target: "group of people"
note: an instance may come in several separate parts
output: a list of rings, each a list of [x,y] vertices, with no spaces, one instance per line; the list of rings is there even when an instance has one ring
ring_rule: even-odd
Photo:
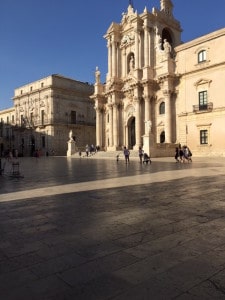
[[[179,147],[176,147],[175,152],[175,158],[176,162],[184,163],[187,162],[192,162],[192,153],[189,147],[185,145],[182,148],[180,144]],[[144,163],[148,164],[149,162],[151,165],[151,161],[150,156],[146,153],[144,151],[141,146],[139,148],[138,152],[140,163]],[[124,147],[123,152],[125,158],[125,162],[128,163],[129,163],[129,159],[130,153],[128,148],[126,147]],[[118,157],[117,155],[117,159],[118,161]]]
[[[88,143],[85,147],[85,152],[87,157],[90,155],[92,155],[101,149],[100,148],[99,146],[94,146],[93,144],[89,146]],[[79,154],[81,158],[82,153],[81,150],[79,153]]]
[[[139,157],[140,163],[146,163],[146,164],[150,163],[151,165],[151,160],[149,155],[146,153],[144,151],[141,146],[140,148],[139,146]]]
[[[139,146],[139,151],[138,151],[140,162],[141,163],[147,163],[145,164],[151,163],[151,161],[150,156],[146,153],[144,151],[141,146],[140,148]],[[128,163],[129,163],[130,152],[128,148],[125,146],[124,145],[123,153],[125,158],[125,162]],[[117,162],[119,158],[119,155],[117,155]]]
[[[192,162],[192,153],[189,147],[185,145],[182,147],[181,148],[181,144],[179,147],[176,147],[175,152],[175,158],[176,162],[180,162],[182,163],[189,162],[187,163]]]

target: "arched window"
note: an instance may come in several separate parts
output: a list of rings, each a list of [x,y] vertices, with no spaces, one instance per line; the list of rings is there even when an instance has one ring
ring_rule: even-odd
[[[160,135],[160,143],[164,143],[165,141],[165,131],[162,131]]]
[[[165,102],[161,102],[160,106],[159,107],[159,114],[165,114]]]
[[[206,61],[206,50],[201,50],[198,54],[198,63],[200,63]]]

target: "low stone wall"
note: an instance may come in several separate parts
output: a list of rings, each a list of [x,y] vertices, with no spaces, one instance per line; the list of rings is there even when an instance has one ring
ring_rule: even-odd
[[[173,157],[175,153],[175,148],[178,147],[178,144],[172,144],[166,143],[164,144],[156,144],[152,147],[150,149],[151,157]]]

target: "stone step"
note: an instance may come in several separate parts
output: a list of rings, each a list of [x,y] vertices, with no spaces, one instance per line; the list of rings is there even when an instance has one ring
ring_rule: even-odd
[[[120,151],[100,151],[92,153],[90,153],[88,157],[103,159],[105,158],[106,159],[110,158],[113,159],[117,159],[117,155],[119,158],[119,159],[123,159],[124,157],[123,151],[122,150]],[[138,151],[134,150],[129,150],[130,152],[130,157],[133,158],[139,158],[138,153]],[[80,157],[79,152],[77,152],[72,156],[75,157]],[[86,157],[86,153],[84,151],[81,153],[81,157]]]

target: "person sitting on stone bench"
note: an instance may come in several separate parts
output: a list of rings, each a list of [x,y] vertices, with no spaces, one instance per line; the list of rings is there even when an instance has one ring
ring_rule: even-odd
[[[150,163],[151,165],[151,161],[150,156],[149,157],[147,153],[144,153],[143,158],[143,163],[147,163],[146,164]]]

